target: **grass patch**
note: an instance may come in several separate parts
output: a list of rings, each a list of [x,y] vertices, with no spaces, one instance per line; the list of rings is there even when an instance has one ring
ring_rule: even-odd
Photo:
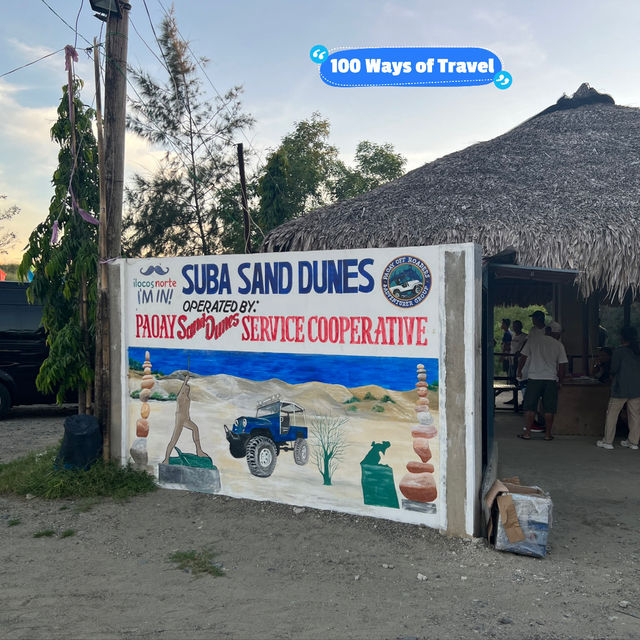
[[[74,505],[73,510],[76,513],[86,513],[92,510],[94,506],[100,502],[98,498],[92,497],[81,499],[78,503]]]
[[[66,538],[74,536],[76,532],[75,531],[74,529],[67,529],[62,532],[61,533],[59,537],[62,538]]]
[[[153,392],[150,396],[150,400],[165,401],[174,401],[177,399],[177,395],[174,393],[170,393],[165,396],[157,392]],[[134,399],[139,399],[141,390],[138,389],[131,392],[130,397]]]
[[[55,469],[54,462],[59,446],[49,448],[42,453],[32,453],[0,466],[0,494],[32,495],[47,499],[111,497],[115,499],[125,499],[155,490],[156,486],[153,477],[144,471],[137,470],[129,466],[123,467],[114,462],[106,463],[100,460],[87,471]]]
[[[177,568],[190,572],[194,575],[207,574],[217,577],[225,576],[225,573],[222,564],[213,560],[217,554],[209,550],[203,550],[199,552],[192,550],[190,551],[178,551],[173,553],[169,556],[169,560],[177,565]]]
[[[360,402],[360,399],[355,396],[352,396],[351,398],[345,401],[344,400],[344,404],[351,404],[353,403]]]
[[[47,530],[42,530],[34,533],[33,536],[35,538],[47,537],[51,537],[55,535],[55,531],[51,529],[45,529]]]
[[[377,399],[371,392],[367,392],[364,396],[364,400],[377,400]]]
[[[395,402],[387,393],[380,398],[380,401],[383,403],[390,403],[388,402],[395,404]]]
[[[18,518],[8,519],[8,525],[9,527],[16,526],[21,524],[21,520]]]
[[[354,405],[351,405],[347,407],[347,411],[356,412],[358,409],[358,407]]]
[[[376,412],[380,413],[384,412],[384,407],[380,405],[374,405],[371,410],[374,412]]]

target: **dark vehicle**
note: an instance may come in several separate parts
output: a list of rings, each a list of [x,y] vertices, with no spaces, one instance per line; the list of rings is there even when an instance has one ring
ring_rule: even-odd
[[[41,366],[48,354],[45,331],[41,325],[42,306],[28,304],[26,293],[27,285],[15,282],[0,282],[0,418],[4,417],[13,405],[48,403],[55,402],[55,395],[42,395],[36,388],[35,381]]]
[[[230,446],[230,454],[236,458],[246,457],[249,470],[254,476],[267,477],[273,473],[280,451],[293,451],[294,462],[299,465],[306,465],[309,455],[307,440],[308,431],[305,422],[304,409],[295,403],[282,401],[276,396],[258,403],[255,417],[251,416],[242,416],[236,419],[231,429],[224,425],[226,436]]]

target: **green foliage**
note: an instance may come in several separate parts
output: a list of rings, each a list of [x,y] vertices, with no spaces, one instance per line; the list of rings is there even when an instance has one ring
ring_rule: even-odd
[[[140,372],[144,371],[143,363],[141,363],[133,358],[129,357],[128,362],[129,369],[135,371]],[[163,372],[159,370],[155,369],[151,369],[150,373],[157,376],[164,376]]]
[[[351,405],[347,407],[347,411],[355,412],[358,411],[358,407],[356,405],[352,404]]]
[[[332,188],[333,197],[338,201],[348,199],[369,191],[387,182],[403,175],[406,159],[400,154],[395,153],[392,145],[387,143],[380,145],[367,141],[362,141],[357,146],[355,156],[355,168],[350,168],[340,162],[337,166]]]
[[[0,494],[32,495],[48,499],[111,497],[118,499],[124,499],[156,489],[154,478],[144,471],[135,470],[131,467],[123,467],[113,462],[97,461],[88,471],[79,471],[59,469],[54,469],[54,461],[59,447],[51,447],[41,454],[31,453],[24,457],[0,465]]]
[[[73,537],[76,533],[74,529],[67,529],[63,531],[62,531],[59,536],[60,538],[64,538]]]
[[[381,402],[386,403],[390,403],[388,402],[395,404],[395,402],[388,394],[384,394],[380,399]]]
[[[35,538],[48,537],[52,537],[55,535],[55,531],[51,529],[47,529],[45,530],[41,530],[33,534],[34,539]]]
[[[177,399],[177,395],[174,393],[170,393],[165,396],[158,393],[159,392],[154,392],[148,397],[152,400],[163,401],[174,401]],[[138,389],[131,392],[130,397],[135,399],[139,399],[141,390]]]
[[[343,402],[345,403],[342,404],[349,404],[353,403],[360,402],[360,399],[355,396],[352,396],[351,398]]]
[[[545,322],[548,323],[552,319],[547,315],[547,311],[542,305],[531,305],[527,307],[513,306],[494,306],[494,353],[501,352],[502,337],[504,333],[501,329],[502,318],[507,318],[511,320],[510,329],[513,334],[513,321],[520,320],[523,325],[523,332],[528,333],[532,326],[532,320],[529,316],[536,310],[540,310],[544,312],[546,317]],[[494,357],[494,375],[500,376],[505,374],[503,367],[503,357],[498,355]]]
[[[258,223],[261,229],[265,231],[272,229],[295,216],[297,209],[291,191],[293,187],[291,171],[286,148],[280,148],[269,156],[264,172],[258,182],[258,193],[260,200],[258,215]]]
[[[401,155],[395,153],[392,144],[377,145],[368,141],[361,141],[356,148],[355,166],[350,168],[339,159],[337,148],[329,143],[330,121],[316,112],[307,120],[296,122],[293,132],[284,137],[279,147],[270,155],[258,181],[257,192],[259,203],[256,215],[259,226],[264,233],[289,220],[300,216],[314,208],[361,194],[402,175],[406,161]]]
[[[213,560],[218,555],[214,552],[206,549],[198,552],[193,550],[189,551],[176,551],[169,556],[169,560],[177,565],[178,569],[184,570],[196,576],[207,574],[216,577],[221,577],[226,575],[223,567],[221,563]]]
[[[21,524],[21,519],[17,518],[12,518],[14,519],[9,519],[8,524],[9,527],[17,526],[17,525]]]
[[[51,137],[60,147],[58,162],[52,181],[54,192],[46,218],[30,235],[29,244],[18,270],[19,277],[25,281],[30,268],[34,268],[34,277],[27,291],[28,299],[43,304],[43,320],[50,352],[43,364],[36,381],[38,389],[46,393],[57,393],[57,402],[62,402],[67,392],[76,389],[86,389],[92,384],[94,373],[96,285],[97,269],[97,227],[84,221],[72,207],[68,189],[72,168],[71,127],[69,119],[67,89],[65,85],[58,111],[58,118],[51,130]],[[79,206],[90,212],[99,212],[99,195],[96,141],[92,130],[93,110],[83,105],[77,93],[82,84],[78,80],[74,92],[74,105],[76,126],[77,164],[74,172],[72,186]],[[82,284],[86,282],[87,324],[86,330],[81,328]],[[56,245],[50,245],[52,229],[56,219],[62,235]]]
[[[123,221],[124,249],[131,256],[211,254],[221,247],[220,233],[224,226],[222,209],[229,203],[221,203],[221,190],[227,188],[236,171],[235,145],[232,141],[241,129],[252,124],[253,119],[242,113],[239,98],[242,89],[236,86],[223,95],[210,98],[204,94],[197,63],[191,59],[188,44],[180,36],[173,11],[161,23],[159,41],[168,71],[166,82],[158,82],[142,69],[132,70],[131,76],[142,99],[131,99],[127,125],[129,129],[166,151],[157,172],[151,176],[136,175],[127,192],[128,212]]]
[[[363,400],[377,400],[377,399],[372,393],[368,391],[364,396]]]
[[[85,513],[89,512],[99,503],[99,499],[96,497],[88,497],[80,500],[74,505],[73,510],[76,513]]]
[[[379,405],[374,405],[371,410],[374,412],[381,413],[385,410],[383,406]]]
[[[511,320],[510,330],[513,332],[513,321],[520,320],[523,325],[523,332],[528,334],[532,324],[532,320],[529,316],[536,310],[540,310],[544,312],[546,316],[546,324],[552,319],[547,313],[547,311],[542,305],[532,305],[527,307],[511,306],[498,306],[494,307],[494,338],[496,341],[496,347],[495,351],[500,351],[501,341],[502,343],[503,332],[500,327],[503,318],[507,318]]]

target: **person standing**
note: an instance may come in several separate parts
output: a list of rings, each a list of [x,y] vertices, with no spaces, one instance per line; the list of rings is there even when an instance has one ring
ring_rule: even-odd
[[[509,328],[511,323],[510,319],[504,317],[501,322],[501,330],[503,331],[503,335],[501,345],[503,360],[503,370],[509,374],[511,357],[512,350],[511,346],[512,340],[512,334]]]
[[[625,404],[627,405],[629,432],[627,439],[621,441],[620,445],[637,451],[640,434],[640,348],[636,329],[632,327],[624,327],[621,331],[622,344],[613,353],[611,361],[610,373],[613,378],[611,393],[606,416],[604,438],[596,442],[597,446],[606,449],[614,449],[613,445],[619,413]]]
[[[539,399],[542,400],[545,422],[545,440],[553,440],[552,429],[554,416],[557,411],[558,393],[558,388],[564,378],[567,361],[566,352],[561,342],[544,334],[544,313],[539,311],[532,314],[532,318],[534,326],[525,345],[522,349],[516,376],[521,379],[523,367],[528,363],[528,380],[523,402],[523,408],[526,413],[526,424],[524,433],[517,436],[526,440],[531,440],[531,431],[534,425],[534,418]]]
[[[522,331],[523,326],[521,320],[514,320],[512,324],[513,328],[511,347],[510,366],[508,375],[521,389],[525,386],[519,383],[516,378],[517,365],[519,360],[520,354],[523,347],[527,340],[527,334]],[[514,404],[514,399],[506,400],[505,404]]]

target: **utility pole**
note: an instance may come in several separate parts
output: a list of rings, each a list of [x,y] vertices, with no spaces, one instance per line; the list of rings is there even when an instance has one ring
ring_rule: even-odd
[[[252,253],[250,241],[250,232],[248,208],[248,200],[247,196],[245,172],[243,149],[243,143],[237,143],[237,152],[241,187],[241,191],[243,211],[244,235],[244,247],[245,253]]]
[[[108,13],[106,26],[105,65],[104,135],[104,160],[99,173],[104,176],[104,188],[101,192],[101,213],[99,232],[99,257],[96,332],[95,413],[103,431],[103,456],[106,461],[111,457],[111,420],[110,403],[111,381],[110,371],[111,351],[108,292],[109,288],[107,264],[110,260],[120,257],[121,247],[122,211],[124,188],[124,167],[126,104],[126,83],[128,32],[128,15],[131,5],[120,0],[116,0],[119,4],[121,11]],[[102,195],[106,196],[106,202],[102,202]]]

